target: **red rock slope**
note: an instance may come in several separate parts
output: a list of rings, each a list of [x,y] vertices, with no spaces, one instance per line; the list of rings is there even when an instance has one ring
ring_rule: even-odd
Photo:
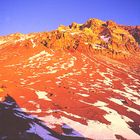
[[[112,21],[103,22],[103,21],[96,19],[89,19],[86,23],[82,24],[73,23],[69,26],[61,26],[57,29],[50,32],[46,32],[26,34],[21,34],[19,33],[1,37],[0,38],[0,97],[1,101],[7,93],[12,96],[24,111],[36,116],[42,120],[51,128],[58,132],[61,131],[60,127],[64,122],[84,136],[93,139],[140,139],[140,64],[139,39],[126,27],[119,25]]]

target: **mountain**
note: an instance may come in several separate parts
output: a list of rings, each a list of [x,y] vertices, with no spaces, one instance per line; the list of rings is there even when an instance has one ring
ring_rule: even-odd
[[[8,94],[18,105],[23,112],[37,118],[41,121],[34,122],[35,119],[28,121],[39,125],[38,122],[43,121],[45,129],[53,131],[56,134],[66,136],[70,136],[77,135],[82,138],[97,139],[117,139],[121,140],[132,139],[140,139],[140,67],[140,30],[139,26],[128,26],[120,25],[112,21],[107,21],[105,22],[98,19],[89,19],[83,24],[79,24],[74,22],[68,26],[61,25],[55,30],[48,32],[42,32],[26,34],[18,33],[0,37],[0,99],[2,102],[4,97]],[[4,125],[5,129],[9,129],[8,125]],[[11,115],[6,115],[10,120]],[[5,111],[5,107],[1,109]],[[21,124],[21,129],[24,129]]]

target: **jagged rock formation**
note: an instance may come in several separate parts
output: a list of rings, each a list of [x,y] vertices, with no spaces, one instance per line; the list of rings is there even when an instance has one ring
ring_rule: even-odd
[[[78,24],[74,22],[72,24],[68,26],[64,26],[62,25],[55,30],[50,32],[34,33],[26,35],[25,35],[18,33],[10,35],[5,37],[1,37],[0,41],[4,46],[4,43],[12,43],[14,39],[16,41],[13,45],[17,46],[19,45],[20,46],[29,47],[33,45],[42,46],[58,50],[61,49],[66,49],[72,51],[76,50],[83,51],[87,52],[88,50],[93,51],[94,54],[100,54],[105,55],[111,57],[120,58],[129,56],[132,53],[139,50],[138,44],[139,42],[140,31],[139,30],[139,26],[134,27],[126,26],[121,26],[112,21],[103,22],[103,21],[96,19],[89,19],[86,23],[82,24]]]
[[[138,42],[139,45],[140,43],[140,26],[119,26],[125,29],[126,30],[128,30],[131,35],[135,38],[136,42]]]

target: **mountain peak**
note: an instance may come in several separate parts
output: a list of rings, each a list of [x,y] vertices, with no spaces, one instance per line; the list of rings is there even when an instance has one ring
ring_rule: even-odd
[[[88,27],[95,26],[100,26],[106,22],[103,21],[95,18],[91,18],[85,22],[84,26]]]
[[[100,54],[105,55],[110,57],[114,57],[121,58],[126,57],[138,50],[139,50],[138,43],[140,43],[139,37],[140,35],[140,31],[138,26],[134,27],[134,28],[126,26],[121,26],[113,21],[109,20],[105,22],[101,20],[94,18],[90,18],[83,24],[79,24],[75,22],[72,22],[72,24],[68,26],[60,25],[57,30],[56,30],[49,32],[36,33],[32,34],[28,34],[24,35],[25,34],[18,33],[3,37],[0,38],[0,44],[3,46],[7,44],[12,44],[17,46],[17,44],[20,46],[29,46],[27,47],[34,46],[32,47],[39,46],[43,46],[51,48],[60,49],[66,49],[74,51],[75,50],[81,50],[85,51],[89,49],[95,52],[95,54]]]

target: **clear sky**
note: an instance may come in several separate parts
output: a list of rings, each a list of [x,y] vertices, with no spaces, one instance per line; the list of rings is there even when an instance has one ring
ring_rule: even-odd
[[[55,29],[61,24],[68,25],[70,24],[74,21],[80,23],[84,23],[87,19],[92,18],[97,18],[105,21],[108,20],[113,20],[118,23],[120,24],[131,25],[140,25],[140,0],[0,0],[0,35],[4,35],[17,32],[25,33],[34,32],[45,31],[49,31]]]

